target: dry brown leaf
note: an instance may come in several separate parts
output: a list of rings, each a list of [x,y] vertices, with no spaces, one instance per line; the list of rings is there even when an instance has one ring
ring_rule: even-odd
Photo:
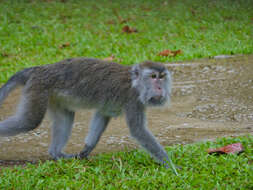
[[[136,28],[132,28],[127,25],[125,25],[122,29],[123,32],[128,33],[134,33],[138,32]]]
[[[212,153],[223,154],[238,154],[244,151],[243,147],[241,143],[234,143],[236,144],[231,144],[223,147],[211,149],[208,149],[208,154],[214,154]]]
[[[182,50],[179,49],[179,50],[172,51],[172,52],[174,55],[175,56],[180,55],[178,54],[182,54]]]
[[[114,61],[115,57],[116,56],[112,55],[109,57],[103,58],[104,61]]]
[[[169,49],[162,51],[157,55],[162,56],[172,56],[173,55],[171,51],[172,50],[167,50]]]
[[[178,55],[178,54],[182,54],[182,50],[178,49],[180,50],[177,50],[173,51],[168,49],[166,50],[162,51],[157,55],[162,56],[169,56],[174,57]]]
[[[65,48],[70,46],[70,44],[71,43],[67,42],[65,43],[64,43],[60,45],[59,44],[59,48]]]

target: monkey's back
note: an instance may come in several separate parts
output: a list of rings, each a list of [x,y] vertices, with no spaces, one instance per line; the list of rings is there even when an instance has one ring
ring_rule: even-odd
[[[74,107],[95,107],[100,106],[101,108],[109,111],[113,107],[112,112],[117,112],[121,109],[121,105],[124,105],[129,99],[131,97],[136,95],[135,91],[131,86],[131,75],[130,71],[131,67],[122,65],[115,63],[103,61],[98,59],[84,58],[74,58],[72,59],[67,59],[57,63],[49,65],[41,66],[35,68],[28,85],[31,89],[40,87],[42,91],[44,90],[48,91],[49,95],[53,100],[57,101],[65,102],[66,105]]]

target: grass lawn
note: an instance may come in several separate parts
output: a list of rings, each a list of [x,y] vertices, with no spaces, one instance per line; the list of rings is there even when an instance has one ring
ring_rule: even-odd
[[[102,154],[92,157],[90,161],[84,160],[71,160],[67,161],[61,160],[57,162],[49,161],[35,165],[30,164],[25,167],[5,168],[0,168],[0,189],[53,189],[128,189],[166,189],[203,189],[207,190],[212,189],[242,189],[249,190],[253,188],[253,136],[243,136],[245,137],[223,138],[219,139],[215,142],[198,143],[191,145],[176,145],[166,149],[173,152],[173,159],[176,164],[182,167],[177,178],[171,171],[156,164],[145,152],[141,151],[120,152],[111,154]],[[235,143],[240,141],[245,148],[245,152],[238,155],[222,155],[218,156],[212,155],[208,155],[206,151],[208,148],[226,145],[230,143]]]
[[[253,5],[252,0],[172,0],[168,1],[138,0],[131,0],[127,1],[119,0],[112,1],[106,0],[87,1],[75,0],[62,0],[65,2],[53,0],[8,0],[0,2],[0,83],[4,82],[15,72],[25,67],[52,63],[67,58],[80,56],[102,58],[114,55],[117,61],[123,64],[131,64],[145,60],[165,61],[188,60],[195,58],[208,57],[223,54],[248,54],[253,52]],[[183,53],[173,57],[158,56],[158,53],[166,49],[175,50],[181,50]],[[122,28],[126,25],[136,28],[139,32],[129,34],[122,32]]]

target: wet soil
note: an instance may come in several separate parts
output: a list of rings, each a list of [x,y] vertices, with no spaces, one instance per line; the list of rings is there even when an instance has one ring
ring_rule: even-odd
[[[167,108],[157,109],[152,108],[147,111],[148,126],[163,145],[182,144],[215,139],[217,137],[253,134],[253,55],[228,57],[220,56],[214,59],[206,59],[188,62],[168,63],[167,65],[173,76],[173,94],[171,106]],[[0,137],[0,165],[24,164],[27,162],[49,159],[47,151],[50,141],[50,122],[47,115],[40,127],[33,131],[13,137]],[[130,149],[138,147],[137,143],[131,138],[123,117],[119,117],[111,121],[106,131],[92,154]],[[77,113],[71,138],[66,148],[66,152],[72,153],[80,151],[84,144],[84,138],[87,133],[89,124],[93,111],[82,111]],[[11,115],[15,110],[15,106],[18,102],[21,90],[17,89],[10,94],[0,109],[0,121]]]

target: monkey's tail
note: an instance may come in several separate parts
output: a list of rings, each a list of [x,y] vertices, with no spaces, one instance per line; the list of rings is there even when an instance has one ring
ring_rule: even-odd
[[[18,72],[11,77],[0,89],[0,107],[4,100],[12,90],[19,86],[25,85],[29,78],[33,69],[34,68],[28,68]]]

